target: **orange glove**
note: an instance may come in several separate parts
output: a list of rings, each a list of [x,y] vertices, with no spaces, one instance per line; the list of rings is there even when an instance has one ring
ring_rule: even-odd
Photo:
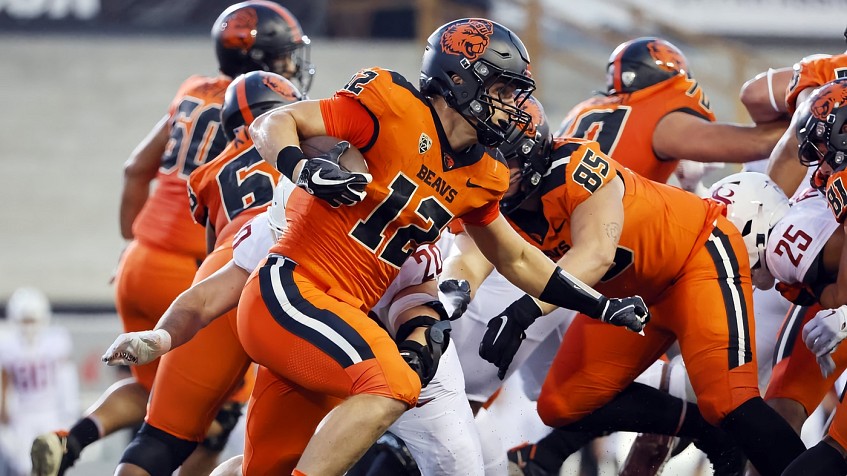
[[[779,291],[784,298],[795,304],[802,306],[810,306],[818,303],[819,296],[811,286],[801,283],[788,284],[781,282],[777,282],[775,287],[777,291]]]

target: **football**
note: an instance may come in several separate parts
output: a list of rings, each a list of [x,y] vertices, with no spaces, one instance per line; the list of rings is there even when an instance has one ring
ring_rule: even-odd
[[[343,139],[331,136],[315,136],[302,141],[300,144],[301,149],[307,158],[311,158],[319,156],[325,153]],[[364,157],[357,148],[351,145],[341,156],[339,161],[341,168],[349,172],[353,172],[368,173],[368,167]]]

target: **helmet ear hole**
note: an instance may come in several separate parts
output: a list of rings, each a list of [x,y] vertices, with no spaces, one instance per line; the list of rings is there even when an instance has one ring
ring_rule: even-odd
[[[752,231],[752,227],[753,223],[752,219],[746,222],[742,230],[741,231],[741,235],[745,237],[749,235]]]

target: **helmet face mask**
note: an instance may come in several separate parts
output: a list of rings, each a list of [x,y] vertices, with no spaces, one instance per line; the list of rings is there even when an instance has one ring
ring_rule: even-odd
[[[611,55],[607,67],[607,94],[632,93],[654,85],[679,75],[691,76],[685,56],[677,47],[665,40],[654,37],[642,37],[623,43],[616,48]]]
[[[550,149],[552,138],[547,117],[540,102],[536,98],[532,97],[522,104],[522,111],[531,117],[530,124],[519,139],[511,142],[505,142],[498,148],[508,161],[517,161],[520,174],[520,183],[518,191],[511,195],[502,199],[500,203],[501,212],[507,215],[515,211],[528,199],[537,193],[542,178],[550,166]]]
[[[442,96],[450,106],[475,128],[480,144],[493,147],[505,141],[517,139],[529,123],[529,117],[521,111],[520,107],[536,88],[529,69],[529,56],[521,40],[509,30],[496,22],[478,18],[467,18],[450,22],[440,27],[429,37],[422,61],[420,87],[424,94]],[[505,115],[509,120],[497,118]]]
[[[258,70],[277,73],[295,82],[303,95],[307,93],[311,85],[314,68],[310,61],[310,40],[303,33],[298,21],[289,11],[277,4],[266,0],[251,0],[228,7],[217,19],[212,29],[212,34],[216,47],[220,71],[233,78],[241,74]]]

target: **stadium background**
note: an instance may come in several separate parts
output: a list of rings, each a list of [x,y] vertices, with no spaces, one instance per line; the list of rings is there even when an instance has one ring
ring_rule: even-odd
[[[99,364],[99,356],[120,329],[114,310],[110,279],[123,246],[117,223],[123,161],[163,114],[181,82],[191,74],[215,74],[216,64],[208,28],[230,0],[0,0],[0,102],[2,106],[0,196],[0,303],[21,285],[35,285],[47,293],[57,312],[55,322],[69,327],[73,333],[84,408],[116,377],[114,371]],[[301,20],[304,30],[312,39],[312,59],[317,69],[311,97],[327,97],[360,68],[376,65],[397,70],[416,85],[425,36],[444,21],[465,16],[485,15],[514,29],[524,40],[530,52],[541,98],[552,123],[557,125],[569,108],[605,85],[605,63],[614,45],[633,37],[657,34],[671,40],[685,52],[694,74],[710,98],[719,120],[750,121],[737,99],[742,82],[769,67],[789,66],[810,53],[843,53],[844,12],[847,0],[439,0],[280,0]],[[119,436],[103,447],[95,447],[72,474],[104,474],[126,440]]]

